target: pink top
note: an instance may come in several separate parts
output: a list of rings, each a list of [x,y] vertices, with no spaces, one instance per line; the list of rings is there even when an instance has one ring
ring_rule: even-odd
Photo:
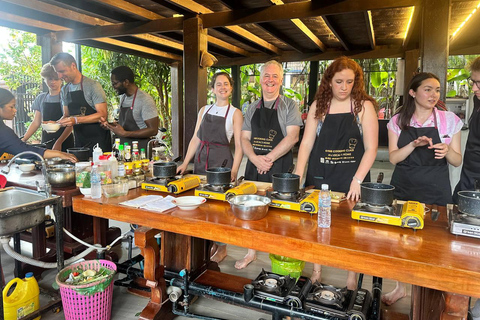
[[[454,134],[458,133],[463,127],[463,123],[459,117],[452,112],[435,109],[434,108],[434,112],[436,112],[437,122],[439,133],[442,143],[450,144],[452,138]],[[413,115],[410,121],[410,126],[415,128],[430,127],[435,127],[433,112],[428,119],[422,124],[416,120],[415,115]],[[398,113],[393,117],[392,117],[387,125],[387,128],[398,136],[399,136],[402,130],[400,128],[398,124]]]

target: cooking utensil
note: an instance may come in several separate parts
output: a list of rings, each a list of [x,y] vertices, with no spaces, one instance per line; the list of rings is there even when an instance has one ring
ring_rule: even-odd
[[[437,221],[438,219],[439,214],[438,207],[435,203],[433,206],[432,204],[431,215],[432,221]]]
[[[377,177],[377,183],[382,183],[384,178],[384,174],[383,172],[379,172],[378,176]]]
[[[226,185],[230,184],[231,178],[231,170],[230,168],[220,167],[212,167],[214,168],[209,168],[206,170],[207,182],[208,184],[213,185]]]
[[[62,164],[58,165],[54,165],[47,168],[47,176],[48,180],[52,187],[61,188],[75,185],[75,168],[73,165]]]
[[[80,161],[88,161],[91,155],[91,150],[87,147],[72,147],[74,148],[69,148],[67,149],[67,153],[69,153],[75,155],[79,162]]]
[[[233,197],[228,200],[229,204],[230,203],[232,211],[235,217],[242,220],[258,220],[263,218],[267,215],[269,206],[271,199],[265,196],[253,195],[238,195]]]
[[[295,174],[289,173],[278,173],[272,175],[272,186],[274,191],[281,193],[293,193],[299,191],[300,180],[300,176]]]
[[[390,206],[393,201],[393,192],[395,189],[395,187],[391,185],[380,183],[375,183],[365,182],[361,184],[361,201],[368,204],[378,206]]]
[[[166,178],[173,177],[176,175],[177,165],[176,163],[172,161],[173,162],[155,162],[153,165],[153,175],[158,178]]]
[[[480,217],[480,191],[460,191],[456,194],[458,194],[458,208],[462,213],[473,216]]]

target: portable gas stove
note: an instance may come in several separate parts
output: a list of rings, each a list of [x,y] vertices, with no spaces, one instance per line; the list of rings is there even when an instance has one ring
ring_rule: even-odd
[[[447,213],[449,228],[451,233],[457,235],[467,236],[469,237],[480,238],[480,218],[465,214],[458,210],[458,206],[451,204],[447,204]]]
[[[146,190],[150,190],[178,194],[183,192],[197,187],[200,183],[200,179],[198,176],[190,175],[190,176],[178,178],[174,177],[162,178],[154,178],[141,184],[141,188]]]
[[[203,184],[195,189],[195,196],[205,197],[203,198],[218,200],[223,201],[227,201],[231,197],[236,195],[251,194],[255,194],[257,191],[256,185],[252,182],[245,182],[237,186],[234,186],[230,184],[226,185],[219,185]]]
[[[411,228],[416,229],[423,229],[424,225],[424,215],[425,217],[424,205],[415,201],[403,201],[395,200],[392,206],[376,206],[365,203],[358,202],[352,210],[351,216],[353,219],[391,225]]]
[[[278,208],[285,209],[302,212],[307,212],[312,214],[318,212],[318,202],[319,190],[314,190],[310,193],[307,193],[302,190],[292,193],[282,193],[275,191],[268,191],[267,195],[272,201],[270,206]]]
[[[272,301],[278,303],[282,303],[286,302],[287,298],[296,284],[296,279],[291,277],[288,275],[281,275],[274,273],[266,271],[262,269],[262,271],[252,283],[254,287],[254,296],[259,298],[263,300],[267,300]]]
[[[366,320],[371,307],[372,299],[371,293],[365,289],[349,290],[346,287],[341,289],[333,286],[322,284],[317,282],[312,285],[310,292],[307,295],[304,304],[305,310],[322,315],[329,319],[348,320]]]

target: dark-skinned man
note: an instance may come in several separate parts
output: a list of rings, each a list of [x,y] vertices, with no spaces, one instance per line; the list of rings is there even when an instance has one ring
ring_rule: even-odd
[[[129,67],[123,66],[119,66],[111,71],[111,83],[117,94],[120,95],[120,101],[118,123],[111,124],[107,122],[105,118],[100,119],[103,127],[111,130],[114,134],[116,138],[120,138],[122,144],[126,142],[130,144],[134,141],[138,141],[139,145],[139,149],[146,147],[150,137],[154,136],[158,133],[159,119],[155,102],[151,96],[138,88],[134,81],[134,73]]]

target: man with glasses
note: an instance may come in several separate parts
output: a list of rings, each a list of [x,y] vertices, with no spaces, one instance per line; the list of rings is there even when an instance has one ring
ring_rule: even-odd
[[[468,82],[475,96],[473,97],[474,109],[469,120],[469,131],[464,154],[464,159],[461,173],[460,180],[455,189],[453,197],[455,203],[457,203],[458,197],[457,192],[464,190],[475,190],[475,180],[480,181],[480,57],[478,57],[471,63],[470,68],[471,74],[468,80]]]
[[[120,97],[120,101],[118,123],[108,123],[105,118],[101,119],[103,127],[112,131],[117,139],[119,137],[122,144],[126,142],[132,145],[132,141],[138,141],[138,147],[145,149],[150,138],[158,133],[159,120],[158,113],[154,99],[149,95],[138,88],[134,81],[134,73],[128,66],[119,66],[111,71],[111,83],[113,88]]]

